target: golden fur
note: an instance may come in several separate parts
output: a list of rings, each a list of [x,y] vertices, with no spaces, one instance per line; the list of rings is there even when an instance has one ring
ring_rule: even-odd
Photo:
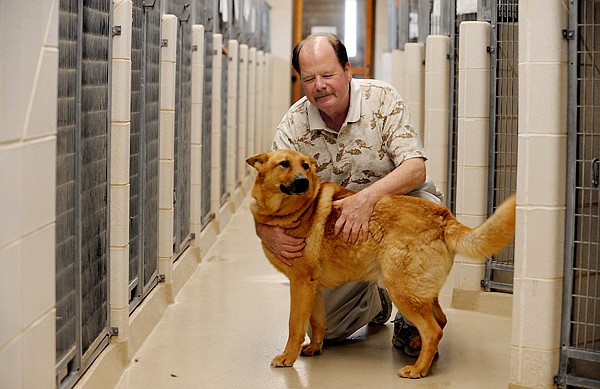
[[[422,338],[422,350],[415,364],[400,369],[398,373],[401,377],[419,378],[427,375],[447,320],[438,302],[438,295],[452,266],[456,253],[481,259],[498,252],[513,239],[515,225],[515,196],[510,197],[481,227],[472,229],[458,222],[447,208],[419,198],[407,196],[388,196],[377,203],[369,223],[369,237],[367,241],[360,239],[354,246],[333,235],[334,225],[340,211],[331,205],[333,201],[355,193],[332,182],[321,182],[316,174],[316,163],[312,158],[295,151],[283,150],[255,155],[246,161],[258,171],[252,190],[251,210],[256,222],[284,227],[300,220],[298,227],[286,231],[292,236],[306,238],[306,245],[302,257],[294,260],[291,267],[287,266],[262,244],[267,257],[273,266],[289,278],[291,298],[288,340],[284,352],[273,359],[271,366],[277,367],[292,366],[299,354],[316,355],[321,352],[326,326],[325,314],[320,288],[339,286],[349,281],[360,280],[384,281],[394,304],[402,314],[417,326]],[[312,336],[309,344],[303,345],[308,321],[311,325]]]

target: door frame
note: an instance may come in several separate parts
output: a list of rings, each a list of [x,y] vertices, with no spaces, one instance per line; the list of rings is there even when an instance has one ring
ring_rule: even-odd
[[[373,14],[374,0],[365,0],[366,13],[365,52],[365,56],[364,67],[352,67],[352,75],[359,75],[364,78],[373,78]],[[293,48],[303,39],[302,32],[302,27],[304,4],[304,0],[294,0],[294,7],[293,30]],[[292,104],[302,97],[301,83],[295,70],[292,69]]]

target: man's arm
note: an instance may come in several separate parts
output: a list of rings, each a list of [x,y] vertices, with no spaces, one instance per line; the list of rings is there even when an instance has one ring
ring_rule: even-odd
[[[368,236],[368,224],[372,213],[376,203],[384,197],[390,195],[400,195],[408,193],[416,187],[424,182],[426,178],[426,173],[425,160],[422,158],[412,158],[403,162],[386,176],[364,189],[351,196],[341,200],[335,201],[333,204],[342,208],[341,216],[337,219],[334,233],[337,235],[341,230],[344,241],[348,241],[354,243],[358,240],[360,233],[365,241]]]

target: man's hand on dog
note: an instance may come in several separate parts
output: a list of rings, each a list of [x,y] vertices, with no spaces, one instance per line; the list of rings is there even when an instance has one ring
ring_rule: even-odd
[[[373,211],[375,204],[371,205],[370,198],[366,191],[362,191],[348,197],[333,202],[333,206],[341,208],[341,213],[335,224],[334,233],[336,237],[341,231],[343,240],[355,245],[361,235],[364,242],[368,239],[369,229],[369,221]]]
[[[303,250],[306,245],[304,239],[292,237],[286,233],[286,229],[292,229],[298,226],[300,223],[299,221],[285,227],[273,226],[259,223],[255,223],[256,233],[257,235],[272,253],[280,260],[288,266],[292,267],[292,260],[301,257],[303,254]]]

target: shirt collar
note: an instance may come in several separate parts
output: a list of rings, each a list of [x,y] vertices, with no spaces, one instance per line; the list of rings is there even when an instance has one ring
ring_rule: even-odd
[[[358,121],[361,115],[361,90],[359,82],[355,79],[351,79],[350,84],[350,107],[346,119],[346,123],[352,123]],[[310,129],[315,130],[328,129],[322,118],[317,108],[314,106],[307,100],[308,104],[308,120]]]

